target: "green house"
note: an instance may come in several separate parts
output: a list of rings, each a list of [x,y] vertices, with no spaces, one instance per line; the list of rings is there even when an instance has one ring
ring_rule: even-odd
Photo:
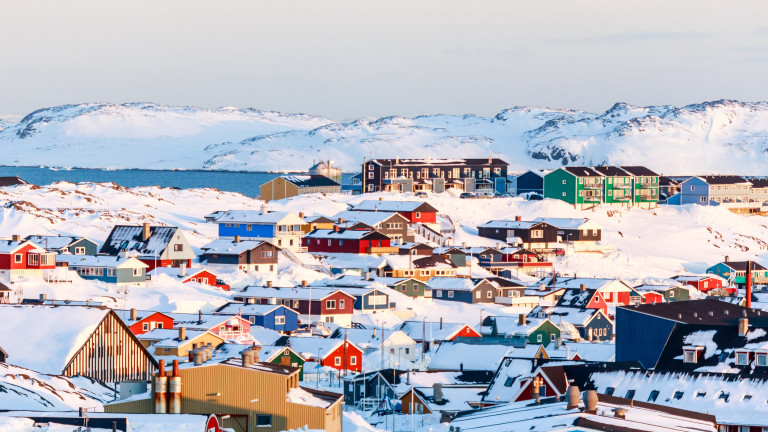
[[[729,284],[742,288],[746,285],[746,279],[747,261],[732,261],[726,260],[707,269],[705,273],[717,275],[727,280]],[[756,262],[752,262],[751,272],[752,276],[752,283],[757,284],[763,284],[768,283],[768,269]]]
[[[481,330],[483,334],[492,337],[502,337],[516,339],[525,339],[528,344],[538,344],[546,346],[555,341],[561,336],[561,330],[548,318],[533,318],[522,315],[517,317],[511,316],[490,316],[483,320],[483,324]]]
[[[375,279],[376,282],[382,283],[392,289],[410,297],[424,297],[426,289],[426,283],[422,281],[412,278],[390,277],[380,277]]]
[[[544,194],[545,198],[559,199],[573,205],[578,209],[591,208],[604,202],[604,183],[605,177],[594,169],[586,167],[562,167],[547,174],[544,178]]]
[[[660,175],[643,166],[623,166],[620,168],[633,176],[632,202],[634,206],[645,208],[652,208],[658,206]]]
[[[633,176],[628,172],[618,167],[612,166],[598,166],[593,169],[604,176],[604,186],[603,195],[605,204],[626,206],[629,207],[632,205],[633,181]]]
[[[259,361],[285,366],[300,367],[299,380],[303,382],[303,366],[305,362],[305,359],[288,346],[263,346],[259,354]]]

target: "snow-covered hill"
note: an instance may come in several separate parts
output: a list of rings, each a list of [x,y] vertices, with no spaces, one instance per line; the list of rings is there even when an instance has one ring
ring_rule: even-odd
[[[119,105],[98,103],[59,106],[35,111],[16,123],[0,123],[0,146],[4,155],[2,165],[35,165],[107,168],[197,169],[272,171],[279,170],[305,170],[316,158],[332,159],[349,171],[355,170],[364,157],[485,157],[490,154],[505,158],[514,169],[557,167],[566,164],[643,164],[663,173],[715,173],[768,174],[768,104],[721,100],[682,107],[662,106],[638,107],[620,103],[601,114],[572,110],[524,107],[506,109],[492,118],[469,115],[428,115],[411,118],[389,117],[340,123],[314,116],[232,108],[206,109],[137,103]]]

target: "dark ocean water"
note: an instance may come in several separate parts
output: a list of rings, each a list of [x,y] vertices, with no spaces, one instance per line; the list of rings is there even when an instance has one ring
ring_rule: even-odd
[[[76,168],[68,169],[61,169],[41,167],[18,167],[0,166],[0,176],[17,176],[30,183],[38,185],[46,185],[60,181],[65,181],[74,183],[83,182],[111,182],[126,187],[149,186],[174,187],[182,189],[199,188],[214,188],[225,191],[237,192],[250,197],[259,197],[261,185],[280,175],[279,173],[189,170],[146,170],[128,169],[122,170],[80,169]],[[352,174],[343,174],[343,182],[347,183]]]

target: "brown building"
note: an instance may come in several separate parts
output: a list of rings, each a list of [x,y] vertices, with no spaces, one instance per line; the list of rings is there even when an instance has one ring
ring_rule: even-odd
[[[234,239],[218,239],[202,247],[202,259],[209,264],[222,264],[235,266],[239,269],[244,271],[267,272],[276,272],[277,270],[279,248],[268,242],[257,240],[241,240],[239,236],[235,236]]]
[[[230,428],[238,432],[274,432],[300,428],[306,425],[310,429],[320,429],[332,432],[340,432],[342,428],[342,395],[308,388],[299,387],[299,368],[257,361],[259,347],[245,350],[241,358],[232,358],[218,362],[205,362],[200,358],[195,360],[199,365],[177,370],[172,375],[179,377],[174,384],[174,377],[155,377],[152,392],[142,399],[137,399],[105,405],[105,412],[118,413],[151,413],[216,414],[224,428]],[[170,381],[170,386],[157,383],[163,378]],[[174,388],[181,388],[179,393],[171,393]],[[170,391],[166,396],[161,391],[166,388]],[[193,354],[203,353],[206,349],[200,349]]]
[[[267,201],[282,199],[310,193],[341,193],[341,185],[330,178],[320,175],[290,175],[288,176],[280,176],[264,184],[260,188],[260,199]]]
[[[307,233],[317,229],[326,230],[332,230],[335,224],[333,220],[327,217],[323,216],[318,216],[311,218],[307,218],[307,224],[302,226],[302,232]],[[299,213],[299,218],[304,218],[303,213]]]
[[[414,241],[414,237],[413,233],[409,231],[410,221],[399,213],[359,211],[348,210],[338,213],[333,217],[341,228],[356,230],[375,230],[385,235],[391,239],[393,243],[405,243]]]

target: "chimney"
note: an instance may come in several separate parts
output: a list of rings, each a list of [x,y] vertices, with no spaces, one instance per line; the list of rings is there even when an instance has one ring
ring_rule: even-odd
[[[179,375],[179,360],[174,358],[173,363],[172,375],[168,382],[168,412],[174,414],[181,414],[181,378]]]
[[[492,156],[489,156],[488,161],[489,164],[492,164]]]
[[[202,312],[203,311],[199,310],[198,315],[198,324],[202,324]]]
[[[587,289],[586,288],[584,284],[580,284],[580,291],[583,292]]]
[[[465,249],[467,248],[467,244],[466,242],[462,242],[462,248]]]
[[[751,309],[752,285],[752,262],[747,260],[746,267],[746,307]]]
[[[148,222],[144,222],[142,226],[142,240],[144,241],[148,241],[150,237],[150,225]]]
[[[726,255],[724,261],[724,262],[728,263],[726,262],[729,262],[729,257],[730,256]]]
[[[196,366],[202,364],[204,360],[204,355],[203,350],[202,348],[198,348],[193,351],[194,359],[194,363]]]
[[[301,284],[302,286],[303,287],[307,287],[308,283],[306,280],[302,280]]]
[[[44,294],[39,294],[39,301],[41,302],[45,302],[47,299],[47,294],[46,294],[42,293]]]
[[[242,367],[247,367],[253,364],[253,357],[252,353],[250,349],[246,349],[242,351],[241,350]]]
[[[20,235],[16,234],[12,235],[12,241],[15,242],[19,242],[20,240]]]
[[[748,318],[740,318],[738,324],[738,328],[739,336],[743,337],[747,335],[748,329]]]
[[[441,403],[443,400],[443,384],[441,383],[434,383],[433,386],[433,399],[435,403]]]
[[[585,399],[584,399],[586,411],[591,413],[595,413],[598,401],[597,391],[593,390],[586,391]]]
[[[515,216],[515,221],[521,221],[521,216]]]
[[[399,164],[399,156],[396,156],[396,158],[395,163],[398,164]]]
[[[439,329],[442,330],[443,328],[443,319],[444,318],[440,317],[440,325]]]
[[[186,277],[186,268],[187,264],[186,262],[182,262],[181,264],[180,262],[179,272],[179,276],[182,277]]]
[[[251,357],[252,364],[260,362],[259,352],[263,349],[259,346],[254,345],[250,348],[252,359]]]
[[[236,235],[234,238],[234,243],[239,243],[241,241],[241,237],[240,235]]]
[[[525,314],[520,313],[518,317],[518,324],[521,325],[525,325],[526,323],[526,318]]]
[[[343,224],[344,223],[344,219],[343,218],[339,218],[338,221],[339,224]]]
[[[178,328],[178,338],[181,342],[182,341],[186,340],[186,327],[182,326]]]
[[[544,283],[540,283],[538,287],[539,289],[539,291],[546,291],[546,285]]]
[[[338,225],[334,224],[333,228],[333,232],[337,232],[336,233],[340,230],[339,229]]]
[[[365,275],[365,280],[367,281],[371,281],[372,279],[371,274],[370,272],[366,272]]]
[[[137,309],[135,308],[131,308],[130,311],[130,321],[136,321],[137,319]]]
[[[299,218],[303,219],[305,215],[303,212],[299,212],[298,215]]]
[[[272,288],[273,286],[273,281],[269,280],[268,282],[267,280],[267,287]]]
[[[580,391],[578,387],[572,384],[568,388],[566,398],[567,402],[566,409],[570,410],[578,408],[580,397]]]
[[[260,212],[263,214],[269,213],[268,212],[267,208],[265,204],[262,204],[261,209],[260,207]]]

